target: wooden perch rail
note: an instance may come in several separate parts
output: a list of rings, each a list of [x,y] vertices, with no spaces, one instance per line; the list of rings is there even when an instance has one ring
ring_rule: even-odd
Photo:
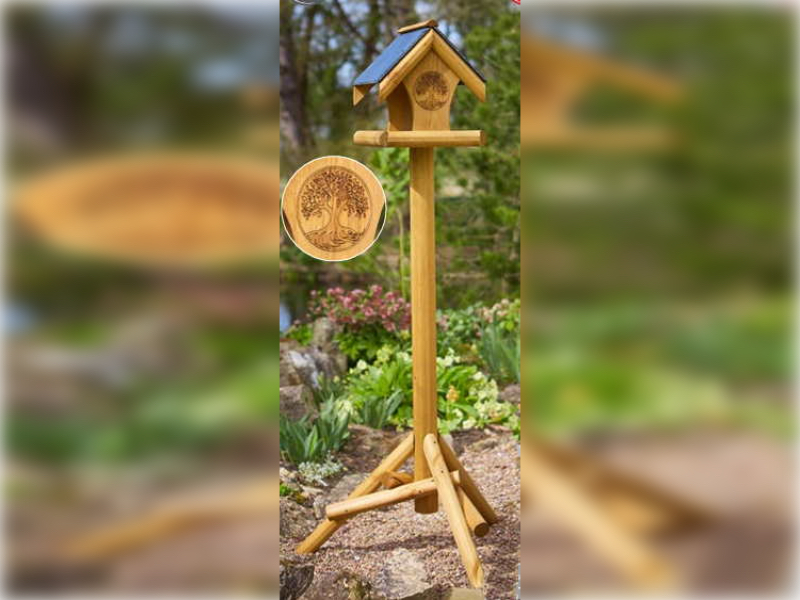
[[[483,146],[486,142],[485,132],[480,130],[455,130],[389,131],[377,130],[375,131],[358,131],[354,134],[353,141],[356,145],[379,147],[466,147]]]

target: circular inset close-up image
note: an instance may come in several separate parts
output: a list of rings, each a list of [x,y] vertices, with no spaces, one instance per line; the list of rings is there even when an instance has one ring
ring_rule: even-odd
[[[282,217],[285,230],[292,241],[301,251],[319,260],[332,261],[342,261],[351,259],[367,251],[380,235],[385,219],[385,194],[379,181],[372,171],[358,161],[343,156],[327,156],[310,161],[295,172],[287,183],[282,196]]]

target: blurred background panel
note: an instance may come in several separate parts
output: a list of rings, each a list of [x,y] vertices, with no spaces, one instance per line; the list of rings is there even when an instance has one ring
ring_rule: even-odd
[[[676,564],[691,590],[745,593],[783,592],[789,584],[793,524],[790,493],[795,479],[790,457],[795,434],[791,368],[792,360],[793,137],[792,56],[795,16],[790,6],[643,7],[603,5],[568,7],[540,3],[523,11],[523,36],[528,42],[554,45],[583,57],[564,69],[564,87],[548,88],[539,64],[522,56],[522,82],[525,322],[526,438],[568,440],[624,470],[713,509],[714,525],[657,547]],[[526,513],[523,559],[526,591],[618,589],[623,583],[602,558],[575,544],[575,538],[537,513]],[[565,122],[571,127],[559,145],[540,132]],[[654,74],[679,86],[677,92],[656,85],[641,73]],[[558,95],[549,117],[542,119],[541,97]],[[526,118],[540,127],[525,130]]]
[[[8,586],[13,593],[103,593],[250,592],[268,596],[277,591],[277,417],[278,407],[277,324],[278,5],[270,2],[257,6],[17,4],[5,8],[8,101],[6,107],[6,184],[9,191],[6,312],[6,481]],[[17,185],[48,181],[56,169],[79,169],[93,161],[196,153],[228,165],[244,160],[276,174],[274,189],[262,186],[251,200],[271,205],[272,223],[262,238],[274,241],[274,250],[253,259],[190,268],[166,258],[143,265],[102,254],[60,251],[16,217]],[[162,174],[130,194],[139,207],[154,198],[179,205],[191,217],[203,190],[171,199],[162,186],[177,172],[167,159]],[[239,180],[236,175],[219,176],[214,198],[225,210]],[[56,213],[71,196],[55,188],[45,199]]]

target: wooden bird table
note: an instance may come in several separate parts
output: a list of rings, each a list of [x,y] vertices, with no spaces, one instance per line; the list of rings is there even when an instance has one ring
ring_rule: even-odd
[[[481,100],[485,101],[485,79],[437,28],[436,22],[431,20],[401,28],[398,36],[354,82],[354,104],[358,104],[373,86],[378,86],[378,97],[388,105],[388,125],[386,130],[355,132],[354,144],[377,147],[410,147],[411,290],[413,397],[413,432],[343,501],[327,506],[326,519],[296,548],[299,553],[313,553],[350,518],[359,513],[413,499],[417,513],[436,513],[441,500],[470,582],[475,587],[483,587],[484,575],[472,535],[483,536],[498,517],[457,457],[454,451],[438,433],[436,371],[436,264],[434,194],[434,147],[479,146],[486,142],[483,131],[450,131],[450,108],[457,86],[462,83]],[[413,478],[397,471],[413,454],[414,460]]]

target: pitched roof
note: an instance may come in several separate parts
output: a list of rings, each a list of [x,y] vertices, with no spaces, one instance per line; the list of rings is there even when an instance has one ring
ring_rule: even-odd
[[[432,30],[436,32],[458,55],[471,70],[485,83],[485,77],[469,62],[461,51],[453,45],[447,37],[436,26],[422,27],[401,33],[383,51],[356,79],[353,86],[372,85],[379,83],[428,32]]]

